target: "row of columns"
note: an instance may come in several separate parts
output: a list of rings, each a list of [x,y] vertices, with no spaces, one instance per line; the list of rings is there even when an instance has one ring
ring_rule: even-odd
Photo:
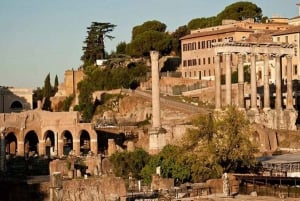
[[[275,109],[280,110],[282,109],[282,74],[281,61],[282,57],[286,57],[287,61],[287,90],[286,105],[286,109],[293,109],[293,99],[292,72],[292,55],[284,55],[276,54],[275,57],[276,78],[275,79],[276,90]],[[223,52],[216,55],[215,78],[215,84],[216,88],[215,92],[216,98],[215,96],[216,110],[221,109],[221,67],[220,56],[223,55],[225,56],[225,105],[232,105],[231,74],[232,74],[231,69],[231,52]],[[250,101],[251,106],[251,110],[257,110],[257,89],[256,66],[256,54],[252,53],[250,56],[250,60],[251,64],[250,69],[251,88],[250,93],[251,98]],[[244,75],[243,54],[238,54],[238,107],[244,110],[245,106],[244,97],[245,99],[244,90]],[[272,54],[263,54],[264,58],[264,109],[269,111],[270,107],[270,97],[269,74],[269,61]]]

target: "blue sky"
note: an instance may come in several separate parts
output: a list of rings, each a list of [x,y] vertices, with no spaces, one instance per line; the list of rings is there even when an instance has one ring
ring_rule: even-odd
[[[50,73],[52,83],[54,83],[54,78],[57,74],[60,83],[64,81],[64,72],[69,69],[77,69],[82,63],[80,59],[82,52],[83,41],[87,35],[86,29],[93,21],[104,22],[109,22],[118,26],[111,34],[116,37],[112,41],[108,40],[104,41],[108,52],[115,50],[116,45],[122,41],[130,42],[132,28],[146,21],[153,20],[158,20],[167,25],[167,31],[173,31],[180,26],[184,25],[194,18],[215,16],[227,6],[238,1],[230,0],[211,0],[207,1],[201,0],[25,0],[0,0],[0,86],[7,86],[33,88],[42,87],[46,76]],[[298,16],[298,8],[296,5],[300,0],[253,0],[252,2],[259,6],[263,11],[263,15],[270,17],[274,15],[280,16],[288,18]]]

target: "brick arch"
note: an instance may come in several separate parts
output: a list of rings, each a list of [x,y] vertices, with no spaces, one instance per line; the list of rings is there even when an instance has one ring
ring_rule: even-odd
[[[5,149],[7,154],[12,155],[16,155],[17,153],[18,146],[17,139],[17,135],[13,132],[8,132],[5,137]]]
[[[86,130],[84,129],[80,131],[79,134],[80,149],[80,153],[87,154],[90,150],[91,152],[91,136],[89,132]]]
[[[34,155],[35,153],[37,154],[39,153],[39,149],[38,145],[40,141],[39,136],[36,131],[32,130],[29,130],[24,136],[24,151],[25,155],[30,156]]]
[[[71,154],[69,153],[73,150],[74,144],[74,137],[71,131],[67,130],[63,130],[65,131],[61,132],[60,137],[59,136],[61,143],[62,141],[61,149],[62,153],[60,154],[66,155]]]

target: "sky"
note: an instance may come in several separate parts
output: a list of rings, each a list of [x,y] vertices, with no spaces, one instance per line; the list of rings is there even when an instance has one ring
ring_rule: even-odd
[[[157,20],[167,25],[167,31],[175,31],[179,26],[186,25],[191,20],[197,18],[214,16],[223,11],[226,6],[239,1],[229,0],[117,0],[0,0],[0,86],[10,86],[18,88],[32,88],[43,87],[46,76],[50,73],[51,83],[54,84],[54,79],[57,74],[59,83],[64,82],[64,74],[66,70],[77,69],[82,63],[80,58],[83,53],[82,49],[87,32],[87,28],[95,21],[100,22],[108,22],[116,25],[116,28],[109,34],[115,37],[113,40],[105,39],[105,47],[107,52],[115,51],[115,47],[121,42],[129,43],[131,38],[131,32],[133,27],[142,24],[147,21],[153,20]],[[268,17],[277,16],[289,18],[298,16],[298,8],[296,4],[300,2],[300,0],[248,0],[262,9],[263,15]]]

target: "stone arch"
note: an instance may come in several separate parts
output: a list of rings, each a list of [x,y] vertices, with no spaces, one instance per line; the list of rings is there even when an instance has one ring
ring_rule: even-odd
[[[17,138],[15,134],[16,133],[11,132],[9,133],[5,136],[5,144],[6,154],[12,155],[16,155],[17,153]]]
[[[39,141],[38,136],[34,130],[30,130],[32,131],[27,132],[24,139],[24,150],[25,156],[35,156],[33,155],[38,154],[38,145]]]
[[[23,110],[23,106],[21,102],[17,100],[16,100],[12,102],[10,106],[10,109],[13,111],[22,111]]]
[[[84,155],[88,153],[91,149],[91,139],[90,135],[86,130],[82,130],[80,133],[80,152],[84,154]]]
[[[71,132],[67,130],[65,132],[64,130],[62,134],[63,146],[63,153],[64,155],[68,155],[70,152],[71,151],[73,150],[73,137]]]
[[[47,155],[49,157],[54,154],[55,150],[55,133],[53,131],[49,130],[47,130],[44,134],[44,136],[42,140],[44,141],[45,155]]]

